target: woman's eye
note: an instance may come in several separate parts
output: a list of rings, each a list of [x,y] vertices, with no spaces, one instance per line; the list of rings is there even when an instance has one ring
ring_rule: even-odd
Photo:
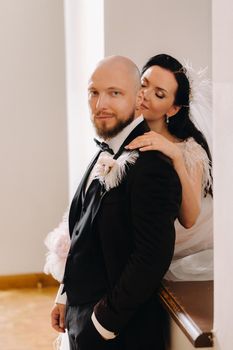
[[[165,96],[158,93],[155,94],[158,98],[163,99],[164,97]]]

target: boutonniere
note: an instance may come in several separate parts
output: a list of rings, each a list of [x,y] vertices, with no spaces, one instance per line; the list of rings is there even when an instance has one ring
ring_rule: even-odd
[[[128,151],[122,154],[119,158],[113,160],[113,156],[107,152],[102,152],[99,157],[94,168],[94,177],[98,179],[105,186],[106,192],[113,188],[119,185],[123,178],[126,172],[127,166],[131,165],[135,163],[139,155],[137,151],[128,152]]]

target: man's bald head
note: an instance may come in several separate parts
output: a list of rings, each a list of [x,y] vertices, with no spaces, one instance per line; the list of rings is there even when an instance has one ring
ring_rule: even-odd
[[[119,74],[124,75],[125,79],[126,79],[131,82],[133,87],[134,87],[137,93],[141,86],[140,79],[140,74],[139,70],[137,66],[132,60],[127,57],[122,56],[118,55],[112,55],[114,56],[109,56],[99,61],[92,75],[101,70],[111,71],[115,71]]]
[[[91,114],[91,118],[97,133],[101,137],[105,138],[110,138],[116,135],[129,124],[130,124],[135,117],[135,109],[139,99],[140,81],[140,75],[137,66],[128,58],[120,56],[112,56],[105,58],[99,62],[90,78],[88,87],[89,95],[89,103]]]

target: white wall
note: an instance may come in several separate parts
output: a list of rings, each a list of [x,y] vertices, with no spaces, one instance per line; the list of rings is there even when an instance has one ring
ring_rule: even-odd
[[[1,178],[0,185],[0,211],[1,215],[0,226],[1,241],[0,246],[0,275],[42,271],[45,251],[43,241],[45,234],[56,225],[67,205],[68,190],[67,159],[67,137],[65,95],[65,77],[63,11],[63,0],[0,0],[0,63],[1,67],[0,88],[0,116],[1,120],[0,137]]]
[[[103,0],[65,0],[65,9],[66,55],[67,89],[68,128],[69,169],[69,195],[70,201],[90,160],[97,150],[93,139],[95,135],[90,120],[87,101],[87,85],[90,75],[98,61],[104,57],[104,21]]]
[[[233,11],[233,4],[231,0],[213,0],[213,69],[214,91],[214,178],[215,182],[214,191],[214,199],[215,253],[215,324],[214,326],[216,337],[215,343],[218,350],[233,350],[233,337],[232,326],[233,304],[232,300],[233,290],[233,281],[232,277],[233,265],[233,214],[233,147],[232,143],[233,133],[233,71],[232,66],[233,58],[232,41],[233,23],[232,19]]]
[[[173,55],[179,59],[190,59],[194,66],[197,68],[208,66],[211,73],[211,0],[143,0],[117,0],[105,0],[105,55],[115,54],[119,54],[131,57],[141,67],[149,57],[159,53],[167,53]]]

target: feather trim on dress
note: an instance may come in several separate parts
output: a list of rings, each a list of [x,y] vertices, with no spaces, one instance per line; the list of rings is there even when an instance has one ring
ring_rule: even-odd
[[[204,189],[209,189],[212,184],[211,172],[211,166],[210,161],[206,152],[201,145],[196,142],[191,136],[190,138],[189,138],[185,141],[177,144],[180,148],[182,152],[186,168],[191,177],[194,175],[195,177],[195,169],[196,171],[198,165],[201,165],[203,169],[202,188],[202,193],[204,193]]]
[[[59,226],[49,233],[45,239],[45,244],[48,250],[46,256],[46,260],[44,268],[44,272],[47,274],[51,274],[54,278],[60,282],[62,281],[64,273],[67,255],[70,247],[70,239],[68,225],[68,212],[66,212],[63,217],[63,219]]]

